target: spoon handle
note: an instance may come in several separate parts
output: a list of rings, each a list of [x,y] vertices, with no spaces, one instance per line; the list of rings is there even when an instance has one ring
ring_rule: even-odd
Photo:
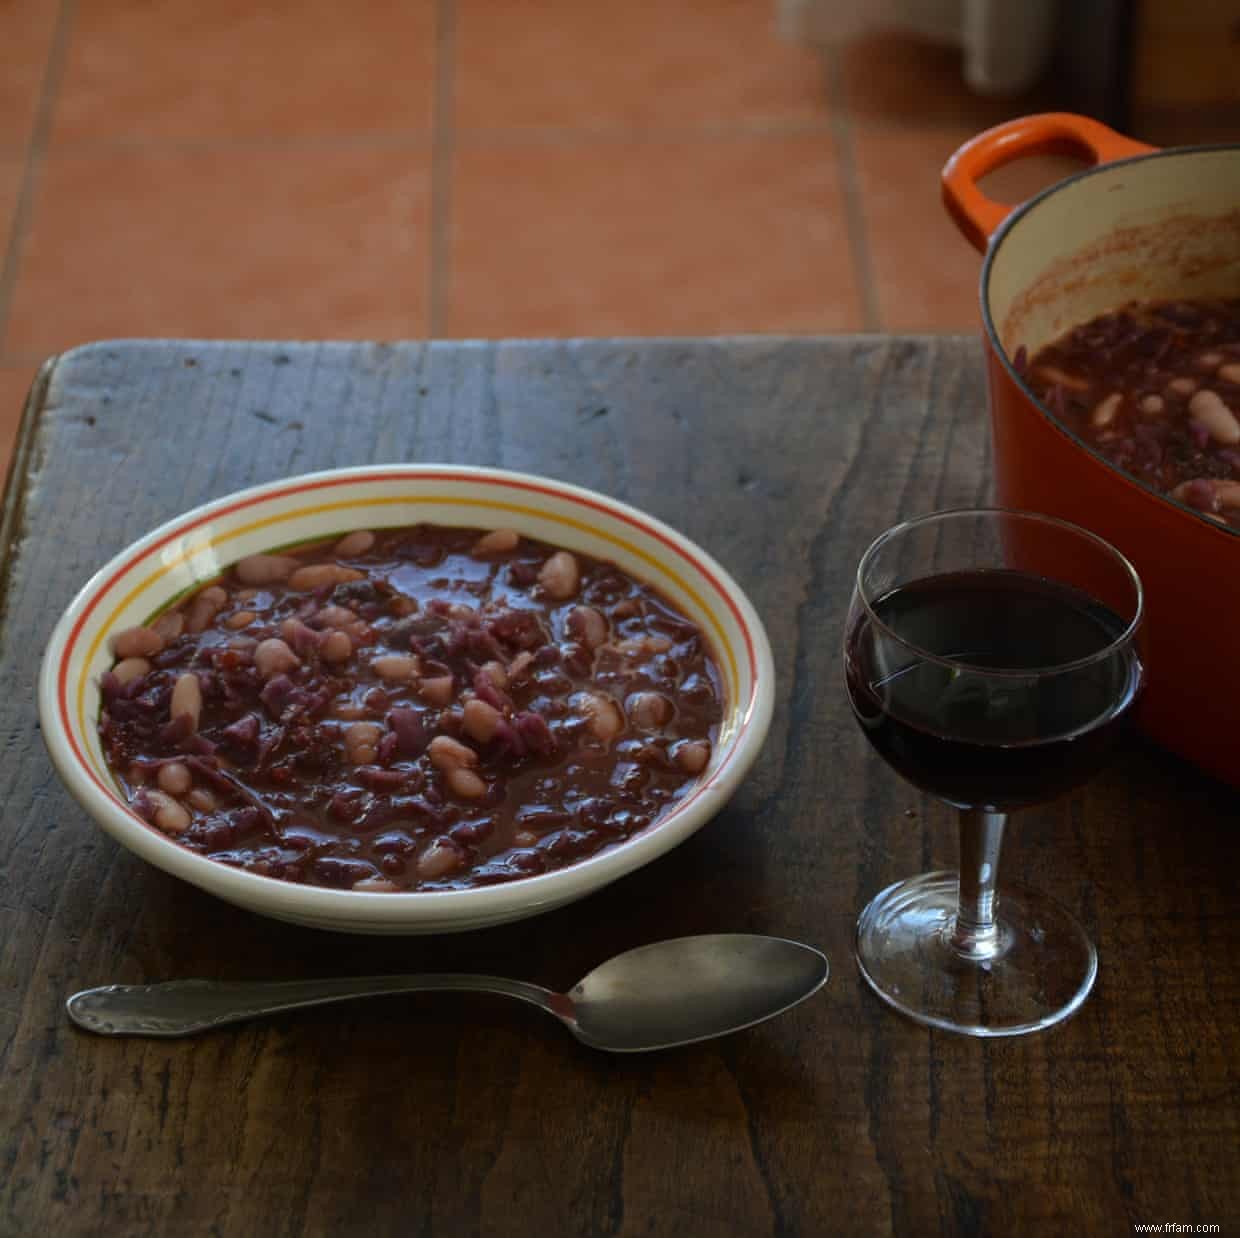
[[[497,977],[447,973],[282,981],[234,982],[191,979],[144,985],[110,985],[78,992],[67,1000],[66,1009],[73,1022],[85,1029],[102,1035],[165,1037],[187,1036],[221,1026],[279,1012],[361,998],[419,991],[460,990],[501,994],[531,1003],[573,1027],[575,1023],[570,1000],[536,985]]]

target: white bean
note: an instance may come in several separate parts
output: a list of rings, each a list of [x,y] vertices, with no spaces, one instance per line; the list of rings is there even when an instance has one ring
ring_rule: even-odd
[[[1140,402],[1139,407],[1142,413],[1150,416],[1157,415],[1163,412],[1165,405],[1164,399],[1160,396],[1155,394],[1151,394],[1144,397]]]
[[[620,707],[612,697],[599,692],[584,692],[574,695],[573,704],[585,714],[590,732],[598,739],[608,741],[618,735],[623,728],[624,720]]]
[[[473,545],[471,553],[480,556],[507,553],[515,549],[519,543],[519,535],[513,529],[497,529],[481,536]]]
[[[346,759],[353,764],[369,764],[375,760],[378,745],[384,733],[383,727],[376,723],[368,722],[355,722],[344,731],[344,743]]]
[[[192,776],[188,767],[180,762],[168,762],[159,768],[156,778],[157,784],[161,790],[173,795],[184,795],[189,791],[192,785]]]
[[[409,682],[417,676],[420,669],[419,659],[414,655],[391,654],[374,658],[370,664],[372,670],[384,681],[394,683]]]
[[[1058,384],[1073,390],[1086,390],[1090,385],[1087,379],[1072,375],[1055,366],[1049,365],[1040,365],[1034,370],[1037,376],[1047,382]]]
[[[699,773],[704,769],[710,758],[710,745],[708,741],[686,741],[677,746],[674,758],[675,763],[686,773],[695,774]]]
[[[224,626],[230,630],[239,630],[250,625],[258,617],[254,611],[246,610],[240,610],[229,616],[224,622]]]
[[[288,581],[290,588],[299,591],[310,591],[326,587],[363,579],[363,572],[336,564],[309,564],[298,568],[291,575]]]
[[[175,834],[183,832],[189,827],[191,820],[189,811],[175,799],[160,790],[150,790],[145,792],[155,809],[154,824],[165,832]]]
[[[509,664],[506,672],[510,682],[517,682],[527,675],[533,662],[533,655],[530,651],[526,650],[518,653]]]
[[[1167,392],[1183,396],[1188,396],[1195,392],[1198,386],[1198,382],[1194,379],[1187,377],[1179,377],[1170,381],[1167,386]]]
[[[598,610],[592,607],[583,605],[572,608],[566,619],[566,630],[570,636],[592,650],[606,642],[609,634],[607,620]]]
[[[260,642],[255,649],[253,656],[255,665],[260,675],[265,679],[295,669],[301,665],[301,661],[284,640],[277,638],[270,638]]]
[[[1201,390],[1192,397],[1189,403],[1189,411],[1193,418],[1205,426],[1209,433],[1217,442],[1229,445],[1240,443],[1240,423],[1231,410],[1217,394],[1210,390]]]
[[[219,612],[228,603],[228,595],[222,587],[213,585],[203,590],[193,598],[189,605],[186,620],[186,630],[194,634],[202,632],[212,623]]]
[[[149,657],[160,652],[164,647],[163,638],[151,628],[140,626],[135,626],[114,634],[111,643],[113,652],[119,660]]]
[[[352,884],[351,889],[358,892],[381,893],[399,892],[399,887],[389,879],[379,876],[373,876],[360,879]]]
[[[196,788],[188,793],[187,802],[197,811],[205,813],[214,811],[216,804],[215,798],[211,791],[205,788]]]
[[[419,681],[418,688],[420,695],[430,704],[442,707],[448,705],[452,700],[454,681],[452,675],[444,675],[424,678]]]
[[[334,553],[342,557],[350,557],[363,555],[373,548],[376,540],[374,533],[368,530],[357,530],[343,536],[336,544],[334,548]]]
[[[1123,400],[1122,394],[1118,392],[1113,392],[1104,397],[1095,407],[1090,417],[1091,425],[1100,428],[1111,424],[1117,415]]]
[[[427,750],[430,761],[439,770],[446,773],[454,769],[469,768],[477,766],[479,759],[477,752],[449,736],[440,735],[432,739]]]
[[[318,611],[313,617],[313,621],[317,626],[325,628],[343,628],[359,619],[357,614],[349,608],[332,604],[325,607]]]
[[[630,720],[637,726],[647,730],[654,730],[666,723],[672,715],[673,709],[672,703],[662,694],[651,691],[640,691],[628,697],[626,705]]]
[[[556,551],[544,563],[538,575],[538,581],[550,598],[559,601],[567,600],[578,591],[580,577],[579,565],[574,555],[566,551]]]
[[[462,725],[465,732],[472,738],[481,743],[487,743],[493,738],[502,716],[500,712],[491,705],[481,699],[471,699],[465,702],[462,713]]]
[[[288,617],[281,622],[279,626],[280,635],[291,648],[299,646],[305,651],[311,649],[317,649],[321,637],[319,633],[311,628],[300,619],[295,617]]]
[[[464,857],[459,848],[448,839],[435,839],[418,859],[416,869],[418,877],[425,880],[432,880],[443,876],[460,865]]]
[[[1219,352],[1210,351],[1199,355],[1196,359],[1196,363],[1200,368],[1213,370],[1222,364],[1224,358]]]
[[[1214,482],[1215,498],[1220,507],[1230,510],[1240,509],[1240,481],[1228,480],[1218,480]]]
[[[325,637],[320,650],[323,660],[329,663],[340,663],[346,661],[352,654],[352,643],[347,633],[337,630],[333,630]]]
[[[1208,478],[1193,478],[1181,482],[1170,491],[1170,497],[1186,504],[1198,512],[1207,513],[1217,506],[1216,481]]]
[[[508,672],[501,662],[492,660],[483,664],[480,669],[495,687],[501,691],[505,690],[508,686]]]
[[[149,673],[151,669],[151,664],[147,659],[140,657],[130,657],[119,662],[113,667],[111,672],[121,684],[126,684]]]
[[[248,586],[260,586],[286,581],[299,564],[299,560],[291,556],[272,554],[255,554],[239,560],[234,567],[234,574],[241,583]]]
[[[170,715],[173,720],[187,716],[191,723],[192,731],[197,731],[202,707],[202,698],[201,685],[197,675],[191,672],[180,674],[176,680],[171,694]]]
[[[486,792],[486,783],[477,773],[470,769],[457,768],[447,771],[445,778],[446,784],[451,792],[462,799],[477,799],[483,797]]]
[[[1218,377],[1228,382],[1235,384],[1240,384],[1240,364],[1236,363],[1230,363],[1220,367],[1218,371]]]
[[[667,637],[656,635],[624,639],[613,645],[616,651],[627,657],[639,657],[668,652],[672,646],[672,641]]]

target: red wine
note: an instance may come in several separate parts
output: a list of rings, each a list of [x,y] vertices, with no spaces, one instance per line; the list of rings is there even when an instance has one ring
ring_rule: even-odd
[[[1091,777],[1105,759],[1140,686],[1143,672],[1135,645],[1129,641],[1109,655],[1070,670],[1053,670],[1099,653],[1121,636],[1127,624],[1102,604],[1065,584],[1011,570],[978,570],[928,577],[889,591],[871,606],[880,623],[855,606],[845,646],[846,684],[855,715],[878,752],[910,782],[958,806],[1004,809],[1052,798]]]

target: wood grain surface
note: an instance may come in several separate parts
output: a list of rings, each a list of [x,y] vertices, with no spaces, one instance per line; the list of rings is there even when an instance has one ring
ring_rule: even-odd
[[[1240,847],[1236,795],[1137,740],[1086,790],[1019,815],[1010,834],[1001,875],[1055,893],[1084,919],[1101,952],[1099,986],[1079,1016],[1045,1034],[989,1044],[927,1031],[885,1010],[860,983],[849,952],[857,912],[884,884],[956,860],[951,812],[906,786],[868,750],[843,697],[838,653],[854,565],[868,541],[897,518],[987,498],[988,446],[980,348],[967,339],[861,338],[401,345],[109,343],[67,353],[45,370],[29,408],[5,506],[0,712],[0,1235],[739,1235],[1128,1234],[1136,1222],[1240,1224]],[[146,866],[103,835],[58,784],[40,740],[33,693],[42,649],[56,617],[89,575],[136,536],[187,507],[255,482],[326,467],[393,460],[503,465],[585,484],[649,510],[700,543],[736,576],[764,617],[775,652],[780,692],[768,744],[741,791],[710,825],[673,853],[575,906],[506,928],[437,939],[353,938],[291,927],[235,909]],[[443,969],[489,971],[565,988],[612,953],[665,936],[746,930],[802,939],[826,950],[835,971],[825,991],[779,1020],[711,1044],[629,1059],[589,1051],[541,1013],[501,999],[450,995],[398,998],[301,1013],[185,1041],[107,1040],[76,1031],[62,1004],[79,987],[189,976],[259,978]]]

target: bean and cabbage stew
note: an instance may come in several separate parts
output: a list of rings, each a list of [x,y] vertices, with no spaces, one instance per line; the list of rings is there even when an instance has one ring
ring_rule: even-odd
[[[1218,522],[1240,528],[1240,299],[1133,302],[1074,328],[1029,359],[1021,348],[1013,359],[1017,369],[1056,417],[1097,449],[1110,463]]]
[[[646,829],[682,797],[708,764],[723,714],[721,678],[702,632],[653,588],[605,562],[519,536],[516,532],[422,525],[378,531],[356,530],[331,543],[246,558],[147,625],[119,632],[111,642],[116,662],[102,677],[101,739],[107,759],[136,813],[186,847],[217,861],[275,878],[319,886],[381,892],[481,886],[559,869]]]

